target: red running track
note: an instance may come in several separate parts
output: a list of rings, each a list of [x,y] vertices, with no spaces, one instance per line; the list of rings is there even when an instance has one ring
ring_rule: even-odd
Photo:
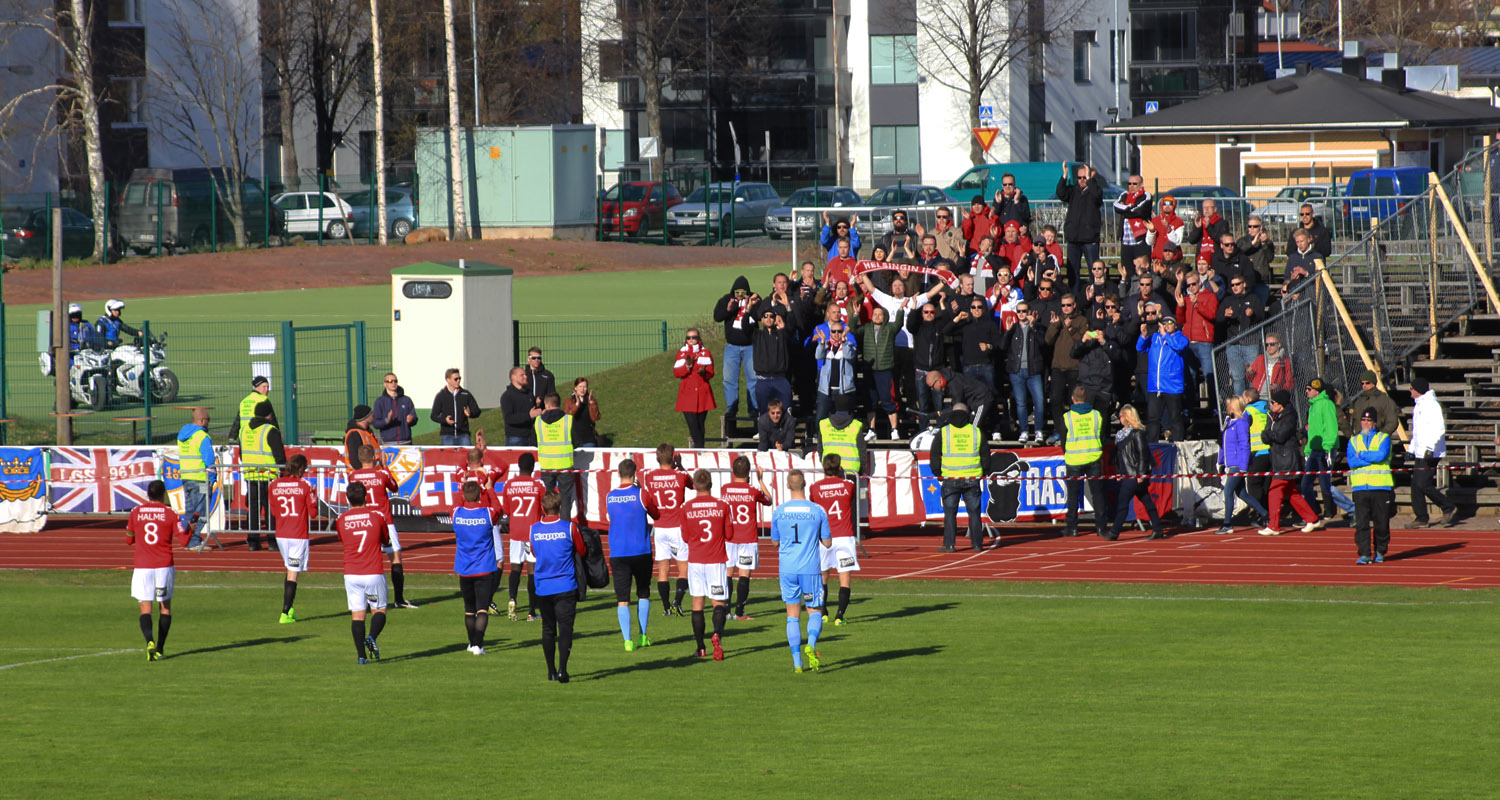
[[[866,541],[860,578],[1043,581],[1089,581],[1134,583],[1441,586],[1472,588],[1500,586],[1500,537],[1492,531],[1451,528],[1394,531],[1386,565],[1356,566],[1352,531],[1343,528],[1262,538],[1248,527],[1223,537],[1207,530],[1181,532],[1164,541],[1145,541],[1143,533],[1129,533],[1114,543],[1090,534],[1071,539],[1058,536],[1059,527],[1019,526],[1006,529],[1000,546],[979,552],[937,553],[938,536],[884,536]],[[123,519],[56,521],[39,535],[0,535],[0,569],[125,569],[131,566],[131,549],[123,543]],[[183,570],[279,572],[280,558],[271,551],[248,552],[242,539],[229,541],[227,549],[202,553],[178,552],[177,563]],[[453,563],[452,535],[402,533],[407,572],[449,573]],[[316,537],[309,557],[314,571],[337,572],[342,555],[333,537]],[[761,576],[775,575],[775,548],[763,541]]]

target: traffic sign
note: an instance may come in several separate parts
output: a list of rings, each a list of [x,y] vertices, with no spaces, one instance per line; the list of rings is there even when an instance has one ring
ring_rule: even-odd
[[[1144,106],[1145,114],[1152,114],[1159,111],[1159,101],[1147,101]]]
[[[988,120],[992,120],[994,116],[994,109],[993,105],[981,105],[979,107],[978,116],[982,123]]]
[[[1000,130],[995,127],[977,127],[972,129],[973,135],[975,136],[984,152],[988,153]]]

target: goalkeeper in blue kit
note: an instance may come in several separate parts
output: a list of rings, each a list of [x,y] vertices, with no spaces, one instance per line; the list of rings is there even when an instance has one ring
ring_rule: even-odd
[[[788,473],[786,483],[791,499],[776,508],[772,514],[771,537],[778,545],[779,572],[782,598],[787,608],[787,637],[796,673],[802,673],[805,666],[816,671],[820,665],[817,643],[823,624],[824,591],[822,582],[820,544],[828,546],[831,542],[827,511],[805,498],[806,478],[799,469]],[[807,643],[803,644],[800,624],[801,612],[804,604],[808,609]]]

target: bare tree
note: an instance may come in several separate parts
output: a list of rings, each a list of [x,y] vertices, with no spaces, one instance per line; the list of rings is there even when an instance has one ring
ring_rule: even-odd
[[[277,89],[277,119],[281,142],[280,154],[282,183],[286,191],[297,191],[300,187],[301,177],[296,145],[296,131],[295,122],[297,110],[305,101],[307,72],[305,39],[299,32],[294,0],[260,0],[260,31],[263,56],[268,70],[274,78]]]
[[[640,79],[646,110],[647,134],[660,144],[662,140],[662,98],[672,70],[700,53],[702,5],[691,0],[620,0],[618,10],[622,39],[620,51],[622,66]],[[664,158],[653,158],[651,180],[661,180]]]
[[[461,131],[458,98],[458,77],[453,0],[444,0],[444,31],[446,62],[450,182],[452,211],[452,239],[457,240],[468,240],[469,232],[465,210],[462,150],[460,137]]]
[[[36,135],[43,137],[81,135],[86,161],[93,219],[101,223],[95,225],[94,258],[108,251],[108,231],[102,222],[106,217],[107,198],[100,121],[100,94],[95,84],[93,34],[99,21],[93,14],[100,6],[80,0],[70,0],[66,3],[51,4],[16,3],[0,13],[0,39],[7,43],[14,38],[32,35],[48,40],[61,53],[67,73],[8,98],[0,107],[0,136],[19,116],[35,110],[33,104],[44,104],[50,110],[44,115],[52,121],[43,125]]]
[[[964,96],[970,127],[978,127],[982,98],[1013,63],[1024,58],[1034,61],[1033,70],[1042,71],[1044,44],[1059,37],[1085,5],[1086,0],[1055,0],[1044,3],[1040,0],[917,0],[913,10],[918,30],[914,52],[910,52],[923,76]],[[984,149],[971,136],[970,157],[973,165],[984,164]]]
[[[261,61],[254,32],[256,26],[251,8],[224,0],[160,0],[165,11],[153,37],[160,56],[149,65],[150,75],[160,93],[149,101],[152,119],[172,143],[195,154],[205,165],[223,172],[212,179],[213,188],[231,223],[237,247],[247,246],[243,186],[262,148],[264,126],[261,119]]]
[[[379,0],[370,0],[372,59],[372,86],[374,99],[375,129],[374,185],[372,190],[376,195],[376,217],[370,223],[378,226],[378,239],[381,246],[388,243],[388,227],[386,223],[387,207],[385,193],[385,145],[382,40],[379,21]]]
[[[1423,63],[1439,48],[1463,45],[1463,34],[1458,26],[1475,23],[1476,15],[1491,8],[1491,4],[1476,3],[1471,0],[1344,0],[1342,33],[1345,40],[1362,40],[1370,50],[1399,53],[1404,63]],[[1330,1],[1308,4],[1303,10],[1303,32],[1305,36],[1335,42],[1339,34],[1338,4]]]

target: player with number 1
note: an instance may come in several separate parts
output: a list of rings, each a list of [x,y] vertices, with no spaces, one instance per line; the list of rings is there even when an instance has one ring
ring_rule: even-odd
[[[828,514],[820,506],[807,500],[805,496],[805,475],[799,470],[792,470],[787,476],[786,484],[791,499],[774,509],[772,516],[771,539],[777,543],[781,592],[787,611],[786,633],[796,672],[801,673],[805,665],[816,672],[820,665],[817,642],[821,632],[825,599],[822,581],[820,545],[831,545]],[[807,645],[802,645],[800,619],[804,604],[808,610]]]
[[[165,644],[171,625],[171,602],[175,581],[172,541],[175,533],[179,546],[185,546],[189,540],[187,528],[172,509],[165,504],[166,490],[164,481],[154,480],[147,487],[148,502],[131,510],[127,525],[127,544],[134,547],[132,587],[132,596],[138,601],[140,629],[147,643],[147,661],[156,661],[164,657]],[[160,617],[155,635],[152,628],[152,602],[160,606]]]

